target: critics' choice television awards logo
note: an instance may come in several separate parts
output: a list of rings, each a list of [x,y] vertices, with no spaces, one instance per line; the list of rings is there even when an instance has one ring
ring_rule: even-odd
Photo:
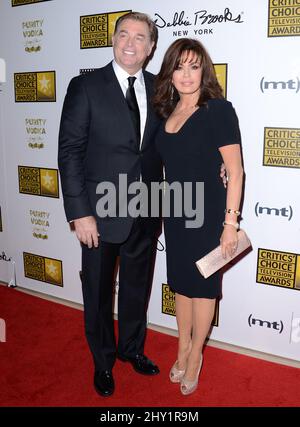
[[[39,52],[42,48],[43,29],[43,25],[44,19],[35,19],[37,20],[26,21],[22,22],[22,30],[24,39],[25,51],[28,53]]]
[[[131,10],[112,12],[107,13],[103,13],[91,15],[80,16],[80,49],[94,48],[107,47],[112,46],[112,36],[114,32],[115,24],[118,18],[123,15],[131,11]]]
[[[291,289],[300,290],[300,255],[298,254],[288,252],[284,252],[259,248],[258,252],[257,271],[256,282],[259,283]]]
[[[25,127],[26,137],[27,146],[32,149],[43,149],[45,145],[45,138],[47,134],[46,128],[47,122],[47,120],[43,118],[25,118]]]
[[[59,198],[58,174],[58,170],[56,169],[43,168],[26,166],[18,166],[19,186],[19,192],[23,194],[35,195],[40,196],[48,197]]]
[[[12,2],[11,2],[13,7],[15,6],[19,6],[31,4],[43,2],[49,1],[53,1],[51,0],[12,0]]]
[[[55,71],[42,71],[40,72],[32,72],[14,73],[15,98],[15,102],[56,102],[56,96]]]
[[[42,256],[30,253],[23,252],[24,272],[25,277],[47,283],[58,286],[63,287],[63,282],[62,261],[55,259]]]
[[[264,130],[264,139],[263,162],[263,166],[270,166],[292,168],[300,168],[300,128],[284,128],[266,127]]]
[[[269,0],[268,32],[268,37],[300,36],[300,0]]]
[[[168,284],[162,284],[162,308],[161,312],[164,314],[176,317],[175,297],[175,293],[173,292]],[[213,326],[219,326],[219,300],[216,301],[215,312],[214,317],[212,323]]]
[[[165,284],[162,284],[162,313],[174,316],[176,315],[175,304],[175,293],[170,289],[169,285]]]

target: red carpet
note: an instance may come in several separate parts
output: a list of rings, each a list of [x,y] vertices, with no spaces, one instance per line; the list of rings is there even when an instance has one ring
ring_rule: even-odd
[[[7,332],[6,343],[0,343],[0,406],[7,406],[131,406],[153,407],[226,406],[300,406],[299,386],[300,382],[300,369],[279,365],[230,352],[209,347],[205,349],[203,366],[198,391],[189,396],[181,396],[178,385],[169,383],[168,372],[176,353],[176,338],[152,331],[148,332],[145,353],[160,366],[161,374],[153,378],[145,377],[135,373],[130,365],[117,361],[114,370],[116,386],[115,394],[109,398],[101,398],[93,389],[93,364],[83,332],[83,312],[25,294],[16,290],[0,286],[0,318],[5,319]]]

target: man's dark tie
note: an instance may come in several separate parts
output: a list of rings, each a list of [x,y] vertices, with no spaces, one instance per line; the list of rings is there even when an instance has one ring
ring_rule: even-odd
[[[137,138],[138,145],[139,147],[141,137],[140,128],[140,113],[138,105],[134,88],[134,83],[136,79],[136,77],[128,77],[128,88],[126,92],[126,99],[129,109],[130,113],[133,123]]]

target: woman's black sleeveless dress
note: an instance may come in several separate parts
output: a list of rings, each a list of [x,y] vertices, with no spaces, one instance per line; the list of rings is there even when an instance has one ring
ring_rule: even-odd
[[[166,244],[168,284],[173,291],[191,298],[217,298],[221,293],[220,272],[215,273],[211,277],[204,279],[196,267],[195,262],[217,246],[220,242],[220,237],[223,229],[224,213],[226,205],[226,190],[220,177],[220,166],[222,162],[222,158],[218,148],[229,144],[240,144],[240,135],[237,117],[231,103],[223,99],[208,100],[207,106],[202,106],[192,114],[177,133],[169,133],[165,131],[165,120],[158,132],[156,140],[156,147],[162,158],[165,169],[165,179],[169,185],[175,182],[192,187],[192,196],[188,197],[188,192],[184,191],[181,204],[183,215],[178,218],[178,198],[176,206],[172,190],[170,193],[170,211],[168,216],[164,216],[164,228]],[[200,212],[203,208],[204,220],[202,227],[192,228],[186,228],[186,222],[201,218]],[[184,202],[191,209],[198,207],[196,215],[193,219],[184,207]],[[201,185],[196,186],[197,182],[204,182],[204,199],[198,194],[201,189]],[[196,194],[202,206],[196,203]],[[190,201],[192,197],[192,205]]]

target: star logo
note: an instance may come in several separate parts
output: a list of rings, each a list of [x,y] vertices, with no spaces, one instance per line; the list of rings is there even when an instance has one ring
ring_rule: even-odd
[[[48,171],[43,175],[43,177],[42,178],[44,186],[46,186],[49,190],[52,189],[53,191],[54,187],[54,180],[52,176],[50,175]]]
[[[51,283],[62,286],[62,265],[61,261],[52,259],[50,258],[46,258],[45,260],[45,264],[46,282]]]
[[[58,192],[58,171],[55,169],[42,169],[42,168],[38,171],[40,171],[40,184],[41,182],[40,188],[41,194],[42,196],[59,197]]]
[[[42,74],[42,78],[39,79],[39,83],[41,91],[45,92],[43,93],[48,93],[50,90],[50,80],[45,77],[47,76],[43,75]]]
[[[57,268],[53,263],[54,262],[51,262],[47,264],[46,270],[48,274],[54,277],[57,277],[58,273],[58,269]]]
[[[37,100],[40,101],[52,101],[54,102],[56,97],[55,92],[55,71],[40,71],[42,72],[37,72]]]

